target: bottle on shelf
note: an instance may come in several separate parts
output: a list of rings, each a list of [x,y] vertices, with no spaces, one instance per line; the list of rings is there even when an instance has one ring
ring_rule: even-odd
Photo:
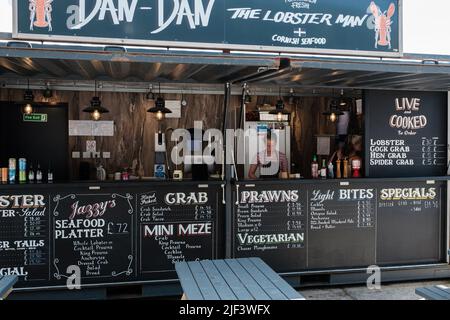
[[[315,154],[313,157],[313,160],[311,164],[311,170],[312,178],[314,179],[318,179],[319,177],[319,165],[317,161],[317,157]]]
[[[341,170],[341,160],[338,159],[336,162],[336,178],[339,179],[342,177]]]
[[[38,165],[36,172],[36,179],[37,183],[42,183],[42,173],[39,162]]]
[[[327,171],[326,160],[324,159],[322,159],[322,166],[320,170],[320,176],[322,179],[326,179],[327,177]]]
[[[349,177],[348,174],[348,161],[346,157],[343,162],[343,178],[347,178]]]
[[[335,178],[334,173],[334,166],[332,162],[329,162],[328,167],[328,178],[333,179]]]
[[[33,169],[33,165],[31,163],[29,168],[28,175],[28,182],[30,183],[34,183],[35,181],[35,173]]]
[[[51,164],[49,163],[47,174],[47,182],[49,183],[53,183],[53,172],[51,168]]]

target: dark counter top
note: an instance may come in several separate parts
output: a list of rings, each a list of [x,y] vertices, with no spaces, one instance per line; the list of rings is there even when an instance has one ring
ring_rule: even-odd
[[[288,184],[292,185],[299,184],[314,184],[347,183],[365,183],[363,182],[371,183],[391,181],[394,182],[406,182],[429,181],[446,181],[450,180],[450,176],[441,176],[437,177],[406,177],[384,178],[359,178],[337,179],[267,179],[245,180],[239,180],[234,183],[239,185],[266,184],[276,184],[283,185]]]
[[[151,180],[140,180],[118,181],[113,181],[109,180],[105,181],[74,181],[47,183],[26,183],[22,184],[18,183],[12,184],[0,184],[0,190],[22,189],[48,189],[71,188],[87,188],[91,190],[114,187],[115,188],[136,188],[148,186],[154,186],[181,185],[191,186],[200,185],[219,185],[225,182],[218,180],[196,181],[190,180],[161,180],[153,179]]]
[[[0,184],[0,190],[7,190],[18,189],[22,190],[43,189],[74,188],[86,188],[89,190],[97,190],[107,188],[139,188],[147,186],[151,186],[184,185],[188,186],[205,185],[220,185],[225,183],[225,181],[219,180],[196,181],[190,180],[158,180],[141,180],[119,181],[83,181],[57,182],[49,184],[45,183],[37,184],[36,183],[30,184]],[[450,180],[450,176],[440,176],[438,177],[410,177],[388,178],[361,178],[339,179],[270,179],[244,180],[234,181],[234,184],[241,185],[259,185],[263,184],[278,185],[318,184],[358,183],[395,182],[406,182],[429,181],[446,181]]]

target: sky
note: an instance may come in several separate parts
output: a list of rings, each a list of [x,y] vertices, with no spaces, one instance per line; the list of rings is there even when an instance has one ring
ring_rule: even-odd
[[[403,33],[404,41],[404,53],[414,53],[444,55],[450,55],[450,41],[449,37],[450,27],[450,20],[449,16],[450,8],[450,0],[403,0],[404,7],[403,11],[404,21],[404,29]],[[7,2],[6,6],[2,6],[2,10],[0,10],[0,32],[12,32],[12,8],[11,6],[12,0],[0,0],[0,2]]]

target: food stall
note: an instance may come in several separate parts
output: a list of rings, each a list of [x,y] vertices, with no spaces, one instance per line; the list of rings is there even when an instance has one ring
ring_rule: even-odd
[[[278,3],[263,0],[258,8],[244,6],[241,1],[184,1],[182,6],[162,7],[166,3],[154,1],[154,8],[133,5],[134,1],[117,1],[117,8],[69,0],[30,6],[15,1],[15,31],[5,37],[0,48],[1,117],[0,166],[6,169],[5,181],[0,187],[0,273],[20,276],[15,297],[77,297],[82,287],[83,297],[104,298],[121,292],[141,296],[178,294],[180,290],[173,267],[174,261],[259,256],[296,286],[365,283],[374,267],[381,268],[383,281],[450,277],[448,258],[448,90],[450,84],[450,64],[444,56],[430,63],[429,58],[406,56],[401,49],[401,1],[349,1],[349,6],[339,7],[333,1]],[[215,129],[223,134],[224,161],[211,166],[175,163],[173,134],[179,127],[193,133]],[[239,129],[254,128],[265,145],[269,131],[283,132],[284,170],[263,179],[260,167],[249,175],[251,166],[238,160],[254,158],[245,144],[240,148]],[[208,135],[189,142],[190,150],[202,150],[211,140]],[[378,27],[380,14],[390,20],[389,29]],[[151,15],[154,29],[149,41],[146,15]],[[218,3],[228,6],[224,13]],[[312,13],[295,14],[299,9]]]

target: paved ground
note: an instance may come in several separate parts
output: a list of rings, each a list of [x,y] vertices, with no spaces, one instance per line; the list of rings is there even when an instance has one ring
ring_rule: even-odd
[[[417,300],[421,298],[415,294],[415,290],[417,287],[421,287],[433,285],[444,285],[450,287],[450,280],[445,281],[419,282],[412,282],[389,284],[382,285],[381,290],[370,290],[365,286],[353,286],[313,289],[303,289],[299,291],[307,300]]]

